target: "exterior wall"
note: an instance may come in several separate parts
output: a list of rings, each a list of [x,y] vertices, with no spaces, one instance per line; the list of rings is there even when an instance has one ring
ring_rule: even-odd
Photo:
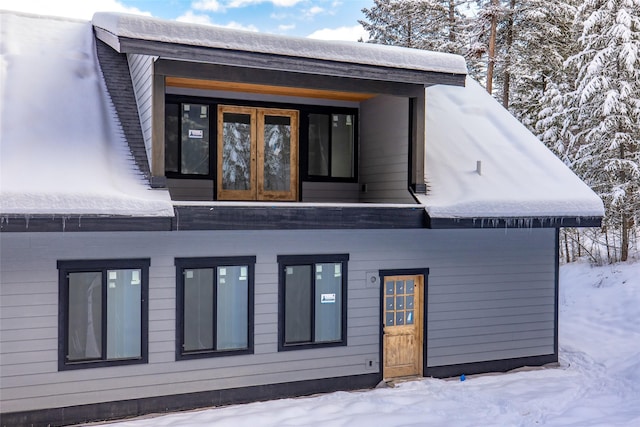
[[[214,196],[214,180],[186,179],[167,179],[167,184],[172,200],[201,201],[212,201]]]
[[[153,64],[154,58],[148,55],[128,54],[127,57],[136,100],[148,159],[152,159],[152,97],[153,75]]]
[[[409,102],[408,98],[389,96],[379,96],[361,103],[360,116],[360,138],[359,181],[361,186],[366,185],[367,191],[359,193],[361,201],[387,203],[415,203],[408,190],[409,137],[410,133],[409,124]]]
[[[0,379],[2,386],[2,412],[11,412],[204,391],[380,372],[380,284],[370,281],[382,269],[429,268],[427,299],[427,366],[481,361],[555,353],[555,231],[551,229],[513,229],[439,230],[411,229],[407,230],[331,230],[148,232],[0,233],[1,254],[0,273]],[[151,258],[149,289],[149,364],[58,371],[58,275],[57,260],[86,259],[140,258]],[[238,256],[255,255],[255,354],[175,361],[175,257]],[[348,253],[348,346],[278,352],[278,255]]]
[[[358,196],[358,183],[341,183],[319,182],[302,182],[302,202],[321,202],[356,203],[359,201]]]

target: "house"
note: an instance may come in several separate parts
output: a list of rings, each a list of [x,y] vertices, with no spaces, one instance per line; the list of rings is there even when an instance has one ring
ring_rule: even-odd
[[[558,229],[599,226],[604,208],[597,196],[468,76],[461,56],[382,46],[289,38],[112,13],[97,13],[91,22],[1,12],[2,64],[0,150],[0,372],[2,425],[59,425],[321,392],[375,387],[380,381],[409,376],[445,377],[552,363],[558,360]]]

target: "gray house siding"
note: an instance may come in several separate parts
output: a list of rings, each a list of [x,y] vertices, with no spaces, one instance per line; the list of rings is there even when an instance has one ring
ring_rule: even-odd
[[[152,159],[152,97],[153,75],[153,69],[154,57],[146,55],[128,54],[127,57],[136,100],[147,154],[147,159]]]
[[[408,169],[409,149],[409,102],[408,98],[383,95],[362,102],[360,112],[360,137],[359,182],[361,186],[366,186],[366,192],[362,191],[360,195],[361,201],[370,202],[395,203],[415,203],[408,190]]]
[[[515,230],[413,230],[345,230],[233,231],[74,233],[1,233],[2,251],[0,269],[0,352],[3,413],[214,390],[375,373],[380,372],[380,286],[368,280],[382,269],[429,268],[427,299],[427,366],[435,366],[555,353],[555,229]],[[150,258],[148,364],[58,371],[58,259]],[[255,354],[175,361],[175,257],[186,257],[255,255]],[[278,352],[278,255],[349,253],[348,280],[347,346]]]

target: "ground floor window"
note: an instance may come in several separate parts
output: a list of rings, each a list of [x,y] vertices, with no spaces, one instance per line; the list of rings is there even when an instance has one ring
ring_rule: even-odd
[[[283,350],[321,346],[346,345],[347,262],[349,258],[347,254],[337,255],[301,255],[279,256],[279,349]]]
[[[149,259],[144,259],[125,260],[58,261],[59,277],[59,370],[136,363],[147,363],[147,337],[148,277]]]
[[[176,358],[180,359],[249,353],[253,353],[253,305],[254,273],[255,257],[219,257],[215,258],[184,258],[176,259],[177,286],[177,318],[176,322],[177,340]]]

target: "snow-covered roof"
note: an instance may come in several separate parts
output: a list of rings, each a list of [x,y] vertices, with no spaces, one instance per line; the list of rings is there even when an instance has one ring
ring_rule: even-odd
[[[427,195],[419,195],[418,198],[432,218],[489,218],[602,217],[604,213],[603,204],[599,197],[529,131],[474,80],[467,76],[466,87],[458,87],[439,85],[426,88],[426,178],[429,189]],[[481,162],[478,174],[477,161]]]
[[[92,24],[88,22],[20,14],[12,12],[0,12],[0,38],[2,42],[0,53],[0,181],[0,214],[81,214],[144,216],[174,216],[168,190],[151,190],[143,176],[136,167],[106,89],[96,56]]]
[[[93,25],[119,37],[231,50],[264,53],[294,57],[315,59],[396,68],[457,74],[467,74],[467,67],[463,57],[451,54],[365,43],[334,41],[328,41],[251,32],[211,26],[163,20],[149,17],[119,13],[100,12],[93,15]]]

